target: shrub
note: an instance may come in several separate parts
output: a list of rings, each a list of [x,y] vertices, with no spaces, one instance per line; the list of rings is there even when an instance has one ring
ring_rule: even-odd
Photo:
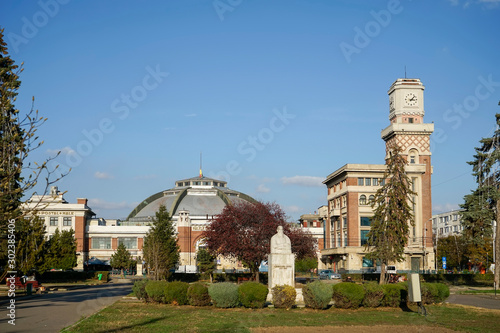
[[[147,301],[148,296],[145,288],[148,281],[147,279],[142,279],[144,280],[136,280],[134,283],[132,290],[137,299]]]
[[[177,281],[173,281],[166,284],[164,294],[164,302],[168,304],[169,303],[173,303],[179,305],[184,305],[188,304],[187,291],[190,285],[186,282]]]
[[[109,276],[110,272],[108,271],[96,271],[94,272],[89,273],[91,274],[90,278],[93,279],[97,280],[99,279],[99,275],[102,274],[101,279],[101,281],[106,282],[110,281],[109,280]]]
[[[333,290],[331,286],[320,281],[316,281],[307,284],[302,288],[304,300],[306,307],[317,309],[325,309],[328,305],[332,299]]]
[[[401,304],[401,302],[406,302],[406,284],[404,283],[400,283],[396,284],[388,284],[382,285],[384,292],[384,296],[382,302],[382,306],[393,307],[399,307]],[[401,297],[404,293],[405,297]]]
[[[239,299],[243,306],[249,308],[263,308],[265,304],[268,292],[267,286],[257,282],[247,282],[242,284],[238,288],[238,293]]]
[[[344,282],[333,285],[333,299],[335,303],[335,307],[344,309],[351,308],[355,309],[359,307],[364,297],[364,291],[363,287],[354,283],[347,282]]]
[[[279,285],[272,288],[272,292],[273,302],[275,308],[284,308],[288,309],[292,308],[295,304],[296,296],[296,292],[295,288],[289,285]]]
[[[149,300],[160,303],[164,301],[164,294],[165,288],[168,282],[166,281],[153,281],[151,280],[146,283],[145,290],[147,294]]]
[[[384,290],[382,286],[375,282],[370,282],[365,284],[364,283],[363,287],[365,291],[365,295],[362,304],[366,307],[376,307],[380,306],[384,297]]]
[[[208,292],[208,289],[206,285],[202,283],[195,283],[191,285],[190,285],[187,292],[188,301],[190,305],[197,306],[206,306],[210,305],[210,296]]]
[[[449,287],[446,285],[442,283],[436,283],[436,286],[438,290],[438,296],[436,300],[435,299],[436,303],[441,303],[445,301],[449,296],[450,294]]]
[[[208,291],[213,303],[217,307],[224,308],[228,308],[235,307],[239,305],[238,291],[238,286],[232,283],[228,282],[219,283],[213,284],[208,287]]]

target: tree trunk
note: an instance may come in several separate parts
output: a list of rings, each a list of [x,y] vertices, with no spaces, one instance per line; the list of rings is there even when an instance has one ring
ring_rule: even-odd
[[[498,289],[500,285],[500,230],[500,199],[497,199],[496,206],[496,232],[494,240],[495,254],[495,262],[494,279],[495,287]]]
[[[381,265],[381,270],[379,282],[380,285],[385,284],[386,284],[386,267],[385,263],[382,262]]]

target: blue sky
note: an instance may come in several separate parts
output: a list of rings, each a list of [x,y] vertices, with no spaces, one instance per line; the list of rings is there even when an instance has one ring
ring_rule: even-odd
[[[468,1],[325,1],[315,0],[259,1],[239,0],[91,1],[61,0],[17,1],[7,0],[0,3],[0,20],[12,58],[19,64],[24,61],[22,84],[16,105],[22,112],[28,111],[33,95],[40,114],[49,118],[38,133],[44,141],[43,148],[32,155],[33,160],[41,160],[60,150],[62,154],[57,159],[61,169],[72,167],[71,173],[57,184],[71,203],[84,196],[100,218],[125,218],[136,205],[151,194],[173,187],[175,180],[198,176],[199,154],[203,151],[203,173],[210,177],[225,176],[231,188],[265,201],[274,201],[281,205],[293,221],[326,203],[326,188],[322,183],[326,176],[347,163],[384,163],[385,149],[379,132],[388,125],[388,88],[397,78],[406,77],[421,79],[425,86],[425,122],[436,124],[432,144],[433,184],[433,210],[438,213],[456,208],[475,185],[469,164],[480,139],[493,133],[495,112],[500,112],[500,45],[498,41],[500,0]]]

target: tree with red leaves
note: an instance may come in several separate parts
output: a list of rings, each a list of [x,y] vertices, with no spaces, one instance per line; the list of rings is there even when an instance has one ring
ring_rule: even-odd
[[[295,227],[286,221],[286,215],[277,203],[248,202],[244,201],[227,205],[219,215],[209,225],[203,235],[208,248],[214,254],[235,258],[251,271],[255,280],[259,280],[258,270],[262,261],[267,259],[267,256],[270,252],[270,241],[272,236],[276,234],[278,226],[283,226],[283,231],[290,239],[293,253],[299,258],[316,256],[315,241],[311,234]]]

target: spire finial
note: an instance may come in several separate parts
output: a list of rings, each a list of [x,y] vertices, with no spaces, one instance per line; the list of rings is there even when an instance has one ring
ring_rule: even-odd
[[[202,152],[200,152],[200,165],[199,178],[203,178],[202,169]]]

